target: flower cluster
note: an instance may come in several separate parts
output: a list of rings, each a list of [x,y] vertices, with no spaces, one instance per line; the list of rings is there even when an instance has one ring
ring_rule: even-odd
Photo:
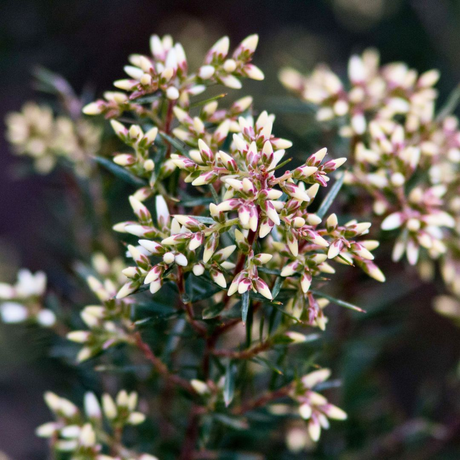
[[[49,309],[42,307],[43,299],[46,289],[46,274],[40,271],[33,274],[28,269],[21,269],[18,273],[16,283],[12,285],[5,283],[0,283],[0,317],[4,323],[19,323],[31,320],[45,327],[50,327],[54,325],[56,320],[54,312]]]
[[[154,456],[147,454],[138,454],[125,447],[122,443],[123,431],[127,425],[138,425],[144,422],[146,416],[142,413],[137,411],[138,397],[136,392],[128,393],[122,389],[114,400],[109,394],[102,394],[102,407],[95,395],[91,393],[86,393],[84,399],[84,411],[80,411],[77,406],[70,401],[51,392],[45,393],[45,401],[55,417],[55,421],[46,423],[38,427],[36,431],[38,436],[50,439],[51,447],[58,452],[71,453],[73,459],[96,460],[157,460]],[[108,447],[114,456],[107,455],[104,453]]]
[[[118,80],[113,84],[118,88],[131,93],[129,97],[121,93],[106,93],[105,99],[87,105],[84,109],[85,113],[93,115],[103,113],[110,118],[121,115],[125,110],[135,111],[139,114],[143,114],[143,110],[138,110],[138,105],[129,102],[139,97],[159,92],[165,95],[168,100],[176,101],[180,107],[188,107],[190,103],[190,97],[203,93],[207,86],[218,83],[231,88],[240,89],[242,85],[240,79],[247,78],[262,80],[265,76],[251,61],[258,42],[258,35],[252,35],[243,40],[230,57],[229,52],[230,43],[228,37],[221,38],[207,53],[203,64],[196,73],[189,73],[187,61],[183,46],[179,43],[175,44],[171,36],[167,35],[161,38],[154,34],[150,40],[151,57],[137,54],[129,56],[130,64],[124,68],[130,79]],[[161,99],[153,100],[151,109],[154,113],[161,110]]]
[[[79,362],[86,360],[117,344],[130,342],[131,338],[128,332],[131,325],[131,302],[115,299],[116,294],[121,285],[127,280],[123,273],[124,265],[121,259],[115,259],[111,262],[101,253],[97,253],[93,256],[92,265],[98,276],[91,275],[87,276],[87,284],[101,304],[89,305],[83,308],[80,315],[88,330],[76,330],[68,333],[67,338],[72,341],[83,345],[77,356]]]
[[[66,116],[54,116],[52,110],[46,106],[40,106],[32,102],[27,102],[20,112],[11,113],[6,117],[7,131],[6,135],[14,150],[19,155],[26,155],[33,159],[35,169],[40,173],[45,174],[51,171],[61,157],[74,164],[76,172],[83,176],[87,175],[89,164],[88,158],[99,150],[100,144],[101,130],[88,121],[82,119],[75,121]]]
[[[339,133],[342,137],[350,138],[350,168],[345,177],[345,183],[358,187],[373,201],[363,198],[369,204],[383,230],[399,230],[393,252],[393,260],[399,261],[405,253],[411,266],[418,264],[421,270],[428,259],[441,259],[445,281],[454,291],[458,240],[459,205],[458,200],[458,176],[460,157],[460,133],[456,117],[449,115],[450,106],[436,114],[437,91],[433,88],[439,78],[439,71],[431,70],[420,75],[401,62],[380,66],[378,54],[372,50],[367,50],[360,56],[354,56],[350,59],[348,69],[348,84],[343,83],[327,66],[320,66],[307,76],[303,76],[293,69],[284,69],[279,76],[285,86],[296,93],[305,101],[318,107],[317,116],[319,121],[335,120],[340,127]]]
[[[340,133],[345,136],[362,135],[367,131],[369,117],[379,120],[393,119],[396,115],[403,115],[407,120],[407,127],[413,132],[432,116],[434,109],[434,103],[437,93],[433,88],[439,78],[439,71],[431,70],[420,75],[404,63],[397,62],[380,67],[379,56],[375,50],[369,48],[361,56],[355,55],[349,60],[348,70],[349,88],[325,63],[318,66],[310,75],[304,76],[292,68],[284,68],[280,74],[281,82],[289,89],[297,93],[304,100],[319,107],[316,118],[322,122],[337,118],[345,119]]]
[[[172,160],[179,169],[186,171],[185,182],[198,187],[209,185],[213,187],[218,201],[209,205],[210,218],[201,221],[194,216],[177,214],[171,217],[165,200],[159,194],[156,198],[156,226],[148,208],[132,195],[130,201],[138,220],[119,223],[114,228],[141,238],[137,246],[129,245],[128,250],[136,265],[125,270],[124,274],[131,279],[118,293],[117,298],[123,298],[135,291],[143,284],[149,285],[151,293],[156,293],[166,280],[175,280],[189,272],[201,277],[205,272],[222,289],[228,288],[227,296],[252,291],[271,301],[273,296],[269,286],[271,277],[264,274],[264,268],[275,270],[284,265],[280,273],[297,292],[300,298],[308,299],[309,323],[314,325],[318,315],[323,315],[309,290],[314,276],[335,271],[327,261],[336,258],[351,265],[358,263],[369,274],[380,281],[385,280],[382,274],[372,261],[373,257],[369,250],[376,247],[375,242],[360,243],[353,239],[367,232],[371,224],[352,221],[341,227],[334,213],[328,219],[325,228],[320,229],[321,218],[307,210],[322,185],[327,185],[330,173],[343,163],[344,159],[325,161],[326,149],[311,155],[304,164],[277,177],[276,170],[284,155],[284,149],[273,150],[280,145],[288,147],[290,142],[274,137],[271,132],[272,118],[263,112],[256,123],[240,118],[242,134],[234,134],[229,154],[223,151],[213,152],[204,141],[199,140],[199,150],[191,150],[188,156],[173,154]],[[220,248],[222,236],[234,227],[234,244]],[[260,239],[260,251],[255,251],[254,243]],[[151,263],[152,256],[156,260],[161,256],[161,262]],[[228,259],[236,252],[234,262]]]
[[[290,396],[299,404],[299,414],[301,418],[308,421],[308,432],[312,440],[317,442],[320,437],[321,428],[328,429],[330,425],[328,419],[345,420],[348,416],[343,410],[332,404],[322,395],[315,391],[313,391],[315,387],[327,380],[331,374],[330,369],[321,369],[310,373],[302,377],[299,384],[292,391]]]

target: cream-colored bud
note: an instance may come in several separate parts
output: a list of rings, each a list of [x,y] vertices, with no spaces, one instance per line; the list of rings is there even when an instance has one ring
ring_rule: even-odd
[[[167,89],[166,94],[167,98],[171,100],[175,100],[179,98],[179,92],[177,88],[171,86]]]
[[[124,69],[125,72],[132,78],[139,81],[142,77],[144,74],[143,70],[133,66],[125,66]]]
[[[67,339],[74,342],[81,343],[85,343],[88,339],[90,335],[91,334],[87,331],[73,331],[67,334]]]
[[[149,159],[145,161],[143,166],[144,166],[145,171],[150,172],[154,170],[154,165],[155,167],[154,161],[151,159]]]
[[[92,424],[86,423],[82,428],[80,434],[80,442],[82,446],[89,447],[94,446],[96,442],[96,435],[91,425]]]
[[[254,34],[249,36],[242,41],[240,46],[244,49],[248,50],[251,52],[249,53],[254,53],[257,47],[259,38],[257,34]]]
[[[146,86],[150,86],[152,83],[152,78],[150,74],[144,73],[141,78],[140,81],[141,85]]]
[[[107,394],[103,394],[102,397],[102,404],[104,413],[106,417],[110,420],[114,419],[117,415],[117,408],[111,396]]]
[[[116,134],[120,137],[128,135],[127,134],[127,130],[121,123],[116,120],[111,120],[111,125]]]
[[[399,173],[396,173],[392,174],[391,178],[391,182],[395,187],[399,187],[405,184],[405,179],[404,175],[398,172]]]
[[[214,75],[215,71],[215,67],[211,65],[205,65],[201,67],[198,72],[198,76],[204,80],[206,80],[210,78]]]
[[[206,394],[210,392],[208,385],[204,382],[200,380],[196,379],[192,379],[190,382],[190,383],[194,389],[198,394],[202,395]]]
[[[97,102],[93,102],[89,104],[87,104],[84,108],[83,106],[82,112],[87,115],[97,115],[103,112],[100,106]]]
[[[163,261],[168,265],[173,263],[175,259],[174,254],[172,252],[168,252],[163,255]]]
[[[193,266],[193,269],[192,269],[195,276],[199,276],[203,275],[204,271],[205,271],[205,267],[201,264],[197,264]]]
[[[146,417],[145,415],[139,412],[133,412],[129,415],[128,419],[128,423],[132,425],[137,425],[142,423],[145,421]]]
[[[412,218],[408,220],[406,224],[408,230],[412,232],[417,232],[420,228],[421,225],[420,220],[413,218]]]
[[[231,73],[235,71],[236,69],[236,63],[234,59],[228,59],[224,62],[223,67],[224,71],[228,73]]]

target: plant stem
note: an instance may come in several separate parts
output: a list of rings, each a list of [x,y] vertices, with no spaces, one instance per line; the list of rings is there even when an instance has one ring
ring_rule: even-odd
[[[232,359],[236,359],[245,360],[250,359],[254,357],[258,354],[269,349],[272,345],[272,341],[268,340],[255,346],[242,351],[224,350],[213,350],[212,352],[215,356],[228,357]]]
[[[151,362],[157,371],[159,373],[167,380],[176,385],[184,389],[190,393],[196,396],[196,392],[192,386],[187,380],[182,378],[177,375],[171,373],[166,365],[156,356],[148,345],[142,339],[140,332],[136,331],[134,335],[135,340],[138,347],[143,353],[146,358]]]
[[[292,385],[288,385],[272,392],[268,392],[256,399],[243,404],[240,406],[233,409],[232,412],[235,415],[240,415],[263,406],[272,401],[286,396],[288,395],[291,389]]]
[[[207,328],[202,324],[196,320],[195,321],[193,306],[190,301],[183,301],[186,294],[185,285],[185,281],[183,272],[182,267],[178,266],[178,284],[179,294],[181,298],[181,302],[186,315],[187,320],[196,332],[201,336],[206,336]]]
[[[180,456],[180,460],[190,460],[194,457],[193,453],[195,449],[196,442],[199,435],[199,417],[202,412],[198,406],[192,406],[192,408],[189,416],[189,420],[182,449]]]

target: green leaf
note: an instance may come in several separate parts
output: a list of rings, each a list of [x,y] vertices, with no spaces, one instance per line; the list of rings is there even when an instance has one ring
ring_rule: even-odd
[[[131,365],[117,366],[108,364],[110,365],[98,365],[93,369],[97,372],[120,373],[137,373],[140,371],[146,373],[151,369],[149,365]]]
[[[211,102],[222,98],[227,96],[227,93],[222,93],[213,97],[195,102],[189,106],[192,108],[200,106],[205,105]]]
[[[460,85],[457,86],[449,95],[445,103],[441,109],[436,117],[436,122],[440,122],[448,116],[454,112],[460,101]]]
[[[268,171],[269,172],[277,170],[281,168],[287,164],[292,161],[293,158],[292,157],[287,159],[281,163],[277,165],[273,168]]]
[[[214,201],[215,204],[217,204],[221,201],[213,185],[214,184],[209,184],[209,187],[211,191]]]
[[[329,295],[319,291],[311,289],[310,291],[314,294],[325,298],[336,304],[345,308],[360,312],[361,313],[365,313],[367,312],[363,309],[357,306],[345,301],[341,300]]]
[[[151,103],[161,98],[163,96],[158,94],[157,95],[153,95],[141,97],[133,99],[136,103],[141,104],[147,103]]]
[[[209,197],[201,197],[199,198],[193,199],[193,198],[186,200],[181,200],[180,204],[185,207],[192,207],[204,205],[207,205],[214,202],[213,198]],[[194,218],[196,218],[195,215]]]
[[[343,172],[340,177],[336,181],[332,187],[330,191],[324,199],[319,208],[317,212],[317,216],[323,219],[329,208],[332,204],[340,190],[342,186],[344,181],[345,175]]]
[[[164,351],[162,355],[164,361],[169,360],[170,355],[175,351],[180,342],[180,338],[184,331],[187,322],[185,318],[181,318],[173,325],[172,332],[167,335],[169,335]]]
[[[259,325],[259,341],[261,344],[264,340],[263,339],[264,325],[265,321],[265,317],[266,316],[262,315]]]
[[[40,66],[38,66],[33,70],[33,74],[37,80],[37,86],[39,90],[53,94],[62,94],[71,96],[75,96],[73,90],[69,83],[60,75]]]
[[[273,299],[276,299],[280,291],[285,280],[286,279],[280,276],[276,279],[276,280],[272,290],[272,293]]]
[[[209,306],[204,309],[202,313],[202,318],[205,319],[211,319],[216,317],[220,315],[220,314],[224,309],[226,305],[222,302],[221,302],[214,305]]]
[[[258,356],[251,359],[251,361],[268,368],[273,371],[279,374],[279,375],[283,375],[283,373],[275,364],[271,363],[268,359]]]
[[[269,108],[271,106],[279,113],[306,114],[312,114],[316,112],[316,106],[313,104],[305,102],[293,97],[272,97],[268,99]]]
[[[176,311],[177,310],[170,305],[166,305],[162,303],[154,301],[148,301],[150,302],[137,303],[136,306],[136,310],[142,310],[142,309],[151,311],[159,313],[166,314],[171,313]]]
[[[154,317],[150,317],[135,321],[134,324],[138,327],[142,326],[143,327],[149,325],[149,326],[155,324],[178,317],[179,315],[180,317],[181,312],[173,312],[175,313],[161,314]]]
[[[241,315],[243,323],[244,324],[246,324],[247,320],[248,312],[250,304],[249,290],[242,295],[242,304]]]
[[[190,301],[193,303],[203,300],[207,299],[218,293],[222,291],[222,287],[218,287],[214,284],[209,284],[204,290],[200,292],[192,295]]]
[[[95,161],[101,165],[109,171],[118,178],[134,186],[146,186],[147,184],[145,181],[135,176],[125,169],[118,165],[117,165],[110,160],[106,158],[100,157],[93,157]]]
[[[276,329],[276,325],[278,314],[278,310],[275,308],[273,308],[270,314],[269,321],[269,323],[268,332],[270,336],[274,329]]]
[[[178,141],[172,137],[165,133],[160,131],[159,135],[164,139],[183,155],[188,156],[185,147]]]
[[[207,224],[214,224],[216,223],[213,218],[202,216],[189,216],[196,220],[202,223]]]
[[[278,306],[274,304],[272,304],[272,306],[286,316],[296,321],[296,322],[300,321],[296,317],[288,313],[284,310]]]
[[[281,274],[281,270],[271,269],[265,268],[267,267],[257,267],[258,271],[263,273],[280,276]]]
[[[244,430],[248,429],[248,424],[246,420],[228,416],[229,415],[221,414],[218,413],[213,415],[213,418],[228,427],[238,430]]]
[[[227,408],[232,401],[234,396],[235,385],[236,371],[236,365],[229,359],[226,370],[224,386],[224,393],[223,393],[225,405]]]

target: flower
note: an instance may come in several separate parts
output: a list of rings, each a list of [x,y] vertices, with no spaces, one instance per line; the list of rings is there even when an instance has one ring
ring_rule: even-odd
[[[329,403],[325,397],[313,390],[318,385],[322,383],[329,378],[331,373],[329,369],[321,369],[312,372],[302,377],[298,386],[291,392],[291,396],[299,405],[299,413],[300,417],[308,422],[308,432],[311,438],[315,442],[319,440],[322,428],[327,430],[330,425],[328,419],[344,420],[348,417],[343,410],[334,405]]]
[[[35,169],[42,174],[47,174],[53,169],[61,157],[65,158],[75,164],[76,172],[83,177],[88,175],[90,164],[88,158],[99,150],[101,133],[100,129],[86,120],[81,120],[74,121],[64,115],[55,117],[49,107],[40,106],[30,101],[23,106],[22,111],[8,114],[6,118],[7,130],[6,136],[16,154],[29,156],[33,159]]]
[[[42,306],[43,299],[46,289],[46,276],[44,272],[39,271],[34,274],[27,269],[22,269],[18,271],[16,284],[12,285],[5,283],[0,283],[0,316],[3,322],[8,323],[20,323],[29,320],[33,321],[44,327],[51,327],[55,324],[56,318],[54,312]]]
[[[52,422],[45,423],[36,429],[36,434],[41,437],[50,439],[52,447],[58,451],[72,453],[75,457],[91,460],[106,460],[113,457],[99,454],[103,447],[116,448],[121,452],[126,452],[119,458],[123,460],[152,460],[156,458],[147,454],[136,454],[126,449],[111,436],[111,432],[115,430],[121,433],[127,425],[137,425],[145,421],[145,415],[140,412],[136,411],[138,396],[136,392],[128,393],[122,389],[114,400],[108,393],[102,394],[102,405],[93,393],[86,393],[84,399],[84,410],[80,411],[72,402],[51,392],[45,393],[45,401],[56,419]]]

